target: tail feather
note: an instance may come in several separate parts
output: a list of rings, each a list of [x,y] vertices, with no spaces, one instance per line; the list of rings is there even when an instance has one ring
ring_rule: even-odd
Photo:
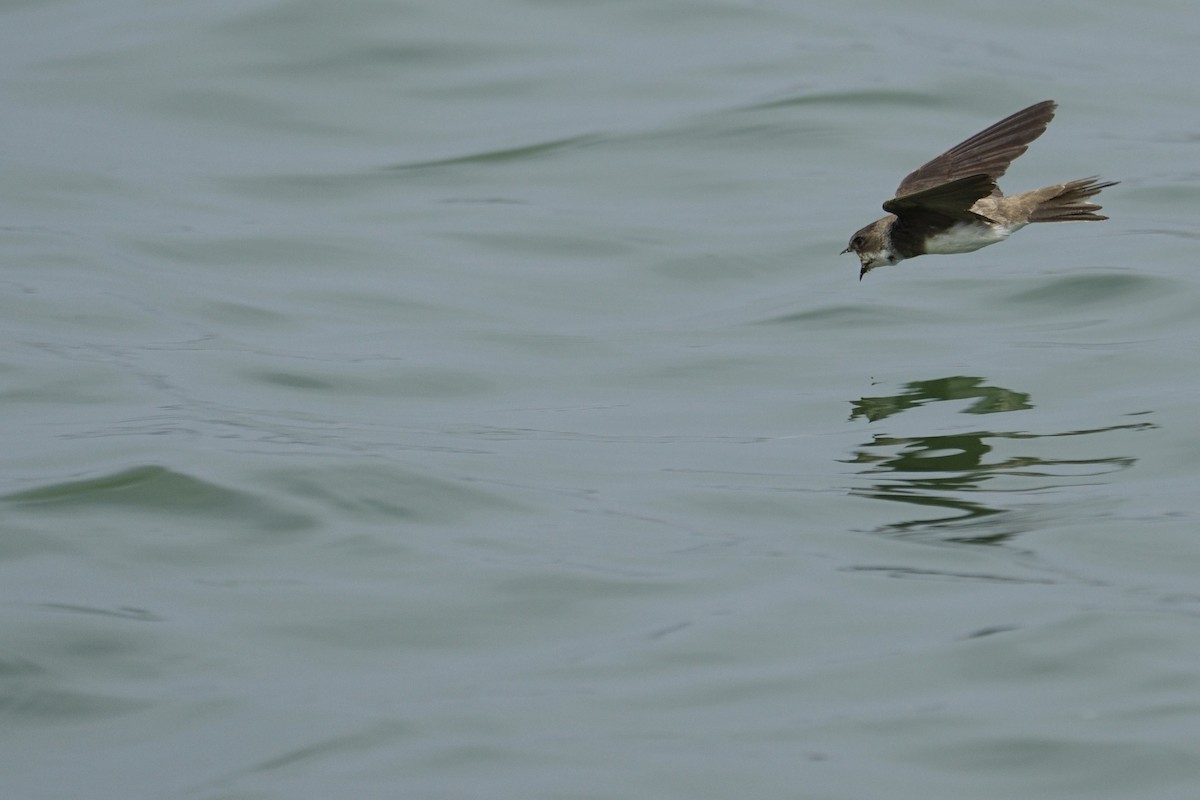
[[[1102,189],[1116,185],[1116,181],[1097,183],[1098,177],[1094,176],[1039,190],[1048,194],[1035,208],[1029,218],[1029,222],[1101,221],[1109,218],[1097,213],[1103,207],[1087,200],[1098,194]]]

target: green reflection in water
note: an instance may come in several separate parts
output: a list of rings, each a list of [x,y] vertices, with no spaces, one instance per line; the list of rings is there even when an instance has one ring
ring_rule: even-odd
[[[1012,511],[980,496],[995,497],[1000,493],[1030,493],[1096,481],[1097,477],[1133,466],[1135,459],[1127,456],[1081,458],[1016,455],[988,458],[1001,441],[1038,440],[1095,435],[1124,430],[1142,430],[1155,427],[1152,423],[1124,423],[1104,427],[1043,434],[1014,431],[975,431],[936,435],[909,436],[878,434],[861,446],[847,462],[864,466],[860,474],[878,476],[868,488],[856,489],[853,494],[919,506],[942,512],[885,526],[884,532],[907,532],[916,529],[949,528],[950,540],[984,544],[1001,543],[1019,531],[1020,526],[979,524]],[[984,378],[958,376],[910,383],[894,396],[866,397],[852,403],[851,421],[859,417],[875,422],[916,407],[940,401],[976,400],[960,413],[983,414],[1032,409],[1029,394],[984,384]]]
[[[1029,409],[1033,407],[1029,402],[1029,395],[998,387],[982,385],[984,378],[956,376],[947,378],[907,383],[905,391],[897,395],[880,397],[867,397],[852,403],[853,409],[850,418],[866,417],[870,422],[884,419],[895,414],[932,401],[944,401],[976,398],[976,402],[962,412],[982,414]]]

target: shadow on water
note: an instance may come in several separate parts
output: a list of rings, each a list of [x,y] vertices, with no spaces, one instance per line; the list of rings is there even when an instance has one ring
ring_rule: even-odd
[[[858,448],[848,463],[862,465],[861,475],[874,476],[869,487],[852,490],[856,495],[920,506],[930,514],[884,526],[880,532],[893,534],[936,531],[943,540],[979,544],[999,544],[1024,529],[1015,517],[1010,524],[993,524],[1014,516],[1013,510],[994,502],[999,493],[1025,495],[1094,482],[1097,477],[1131,467],[1136,459],[1124,456],[1093,458],[1050,457],[1021,453],[1015,442],[1087,436],[1125,430],[1142,430],[1156,427],[1151,423],[1135,423],[1052,433],[1031,433],[1022,431],[980,430],[944,434],[906,435],[879,433]],[[1029,394],[984,384],[984,378],[956,376],[908,383],[899,394],[853,400],[850,420],[882,421],[906,411],[943,401],[973,401],[959,413],[990,414],[1033,409]]]

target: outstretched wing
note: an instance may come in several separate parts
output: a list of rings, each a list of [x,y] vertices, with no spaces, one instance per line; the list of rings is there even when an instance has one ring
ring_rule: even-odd
[[[993,184],[1004,174],[1011,162],[1026,151],[1029,144],[1042,134],[1053,117],[1056,106],[1054,101],[1047,100],[1031,106],[1010,116],[969,138],[906,176],[897,189],[896,199],[906,198],[932,188],[970,176],[984,175],[990,178]]]

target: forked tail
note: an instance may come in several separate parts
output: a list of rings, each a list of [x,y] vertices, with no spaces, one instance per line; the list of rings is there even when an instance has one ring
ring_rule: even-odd
[[[1029,218],[1030,222],[1100,221],[1108,218],[1095,212],[1101,211],[1101,206],[1088,201],[1103,189],[1115,185],[1116,181],[1097,183],[1098,178],[1094,176],[1089,178],[1049,187],[1037,191],[1046,193],[1045,199],[1041,199]]]

